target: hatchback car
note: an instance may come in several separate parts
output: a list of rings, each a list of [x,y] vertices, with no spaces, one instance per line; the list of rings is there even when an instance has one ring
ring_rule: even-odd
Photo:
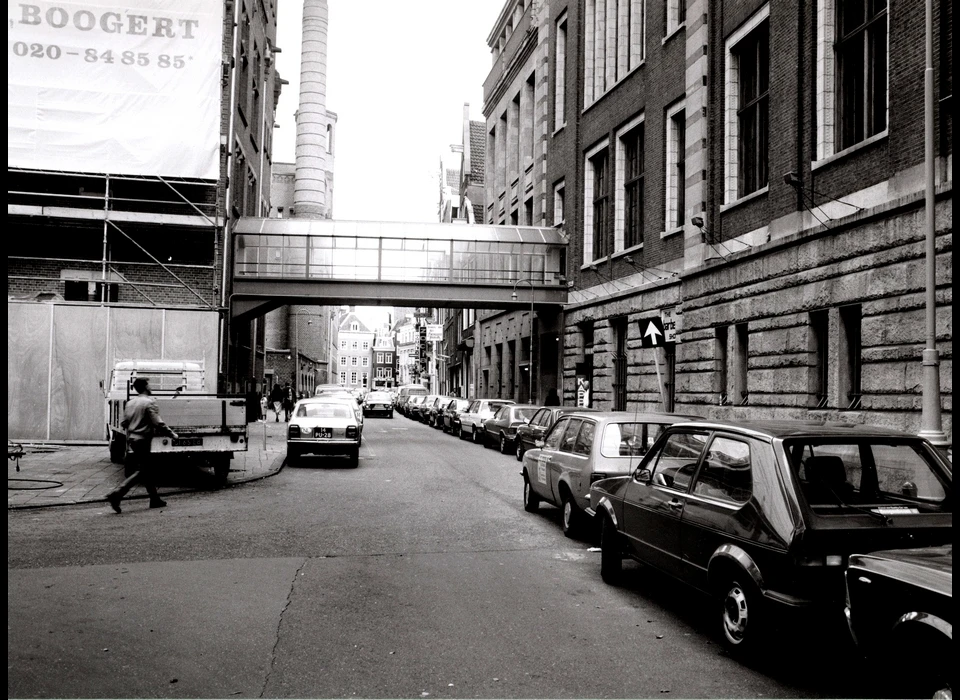
[[[953,655],[952,628],[953,609],[952,596],[952,544],[936,547],[881,551],[851,555],[845,574],[847,593],[844,611],[850,631],[861,652],[881,669],[883,682],[894,684],[895,697],[952,697],[952,686],[955,679],[955,666],[948,659]],[[885,671],[896,668],[896,674]]]
[[[526,424],[538,410],[539,406],[525,405],[507,405],[500,408],[497,413],[483,424],[485,446],[497,446],[502,454],[510,454],[514,449],[518,427]]]
[[[596,412],[597,409],[581,407],[547,406],[539,408],[528,422],[518,427],[514,448],[517,460],[521,461],[526,451],[535,447],[536,440],[542,440],[561,414],[576,412]]]
[[[513,400],[497,399],[476,399],[471,404],[460,416],[460,422],[457,434],[460,439],[471,439],[475,444],[483,440],[483,423],[494,415],[501,406],[515,404]]]
[[[361,430],[358,418],[353,408],[343,401],[330,400],[324,397],[302,399],[296,404],[288,427],[287,442],[287,463],[294,464],[305,454],[334,455],[345,455],[349,460],[352,467],[358,466]]]
[[[472,402],[472,399],[457,398],[450,400],[443,411],[443,431],[452,434],[457,434],[459,427],[460,414],[467,409]]]
[[[693,416],[659,413],[603,412],[602,411],[562,414],[543,440],[525,454],[521,474],[523,478],[523,499],[525,510],[535,512],[542,500],[563,508],[562,525],[564,533],[570,538],[580,534],[589,523],[590,487],[593,482],[610,476],[631,473],[660,433],[674,423],[691,420]]]
[[[436,401],[441,395],[429,394],[419,404],[415,410],[415,419],[426,424],[429,418],[429,411],[434,405]]]
[[[357,417],[362,435],[364,420],[364,413],[361,406],[357,404],[354,396],[348,392],[340,392],[330,391],[321,394],[315,398],[321,398],[327,401],[334,402],[340,402],[350,407],[354,412]]]
[[[367,394],[364,398],[362,406],[363,416],[378,415],[382,416],[393,419],[393,406],[390,394],[386,392],[378,392],[374,391]]]
[[[426,395],[412,395],[407,398],[402,405],[403,407],[403,412],[406,417],[412,419],[418,419],[419,409],[420,404],[425,400]]]
[[[595,482],[590,491],[590,507],[601,519],[601,574],[608,582],[619,577],[623,556],[639,560],[718,598],[718,628],[727,647],[743,651],[760,644],[774,609],[800,611],[808,617],[822,611],[841,621],[844,592],[843,571],[852,552],[943,544],[952,541],[952,474],[949,464],[926,440],[907,433],[846,423],[783,421],[733,423],[700,421],[669,427],[632,473]]]

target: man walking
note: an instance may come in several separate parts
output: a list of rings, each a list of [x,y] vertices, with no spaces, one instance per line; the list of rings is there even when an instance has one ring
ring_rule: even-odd
[[[275,410],[276,422],[279,422],[280,411],[281,411],[283,400],[283,389],[278,382],[272,388],[270,394],[270,402]]]
[[[167,435],[175,439],[179,435],[169,428],[161,418],[155,401],[150,394],[148,378],[138,377],[133,381],[133,387],[138,395],[127,401],[121,426],[125,429],[127,444],[129,448],[126,459],[131,463],[133,473],[116,488],[107,495],[106,499],[117,514],[121,512],[120,502],[125,494],[137,483],[143,484],[150,497],[149,508],[160,508],[166,506],[165,502],[160,498],[154,481],[150,456],[150,446],[152,438],[156,435]]]
[[[297,400],[296,392],[289,382],[287,382],[284,388],[283,399],[283,406],[285,413],[285,421],[289,422],[294,406]]]

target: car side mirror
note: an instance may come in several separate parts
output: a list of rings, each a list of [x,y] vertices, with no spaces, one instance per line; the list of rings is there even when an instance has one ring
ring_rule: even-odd
[[[651,473],[650,469],[638,469],[636,473],[635,478],[638,482],[645,483],[651,483]]]
[[[535,444],[535,447],[539,448],[543,448],[545,444],[545,440],[536,440],[534,444]]]

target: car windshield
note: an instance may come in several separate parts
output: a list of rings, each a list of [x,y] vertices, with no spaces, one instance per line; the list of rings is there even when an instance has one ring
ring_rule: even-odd
[[[380,392],[374,392],[367,395],[366,400],[369,403],[383,403],[390,402],[391,398],[389,394]]]
[[[347,406],[342,404],[326,403],[318,403],[314,404],[302,404],[297,411],[297,417],[324,418],[352,418],[352,410]]]
[[[536,407],[521,407],[514,410],[515,419],[522,420],[529,420],[537,412],[538,408]]]
[[[873,507],[882,514],[951,511],[949,499],[950,483],[931,463],[931,459],[919,442],[873,439],[835,440],[805,438],[784,441],[784,445],[793,471],[809,504],[816,510],[834,511],[849,506],[856,508]]]

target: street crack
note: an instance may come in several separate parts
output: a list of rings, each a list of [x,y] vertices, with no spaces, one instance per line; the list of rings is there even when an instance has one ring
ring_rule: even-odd
[[[274,644],[271,653],[270,663],[266,674],[264,680],[263,686],[258,696],[263,699],[277,661],[277,652],[279,645],[281,632],[284,616],[291,603],[296,583],[309,559],[305,557],[294,573],[286,600],[278,618]]]

